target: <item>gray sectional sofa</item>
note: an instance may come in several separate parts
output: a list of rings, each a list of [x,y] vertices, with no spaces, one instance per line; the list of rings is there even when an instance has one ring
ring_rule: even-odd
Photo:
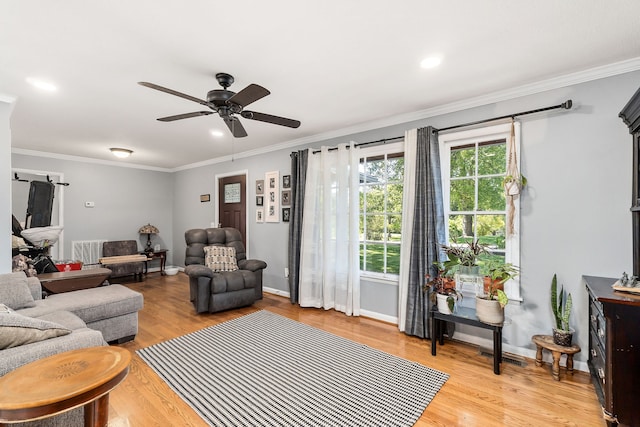
[[[43,299],[41,285],[37,278],[27,278],[23,272],[0,274],[0,376],[21,366],[44,357],[70,350],[123,342],[133,339],[138,332],[138,312],[143,306],[143,298],[141,294],[120,285],[112,285],[51,295]]]

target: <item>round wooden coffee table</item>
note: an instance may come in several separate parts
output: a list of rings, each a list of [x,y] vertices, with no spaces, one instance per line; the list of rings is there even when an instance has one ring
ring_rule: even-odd
[[[45,418],[84,405],[85,426],[103,427],[108,425],[109,392],[114,388],[127,376],[132,355],[128,350],[111,346],[105,346],[74,350],[44,358],[23,366],[0,378],[0,423],[11,423]]]

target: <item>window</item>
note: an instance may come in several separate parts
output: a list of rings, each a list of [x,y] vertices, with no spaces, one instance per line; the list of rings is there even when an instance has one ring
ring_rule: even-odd
[[[465,243],[478,240],[482,244],[486,245],[492,254],[502,257],[507,262],[519,266],[519,199],[515,197],[514,234],[507,237],[506,228],[508,206],[503,187],[503,180],[506,174],[511,123],[504,125],[494,126],[443,135],[439,137],[442,171],[444,206],[447,228],[447,243]],[[519,284],[516,279],[506,284],[505,291],[510,299],[520,300]],[[519,124],[516,122],[516,147],[519,147]]]
[[[402,208],[404,169],[404,158],[402,143],[398,143],[362,149],[363,156],[360,160],[359,172],[360,176],[360,185],[359,189],[360,199],[360,267],[363,272],[369,273],[373,276],[386,277],[396,277],[399,273],[402,214]]]

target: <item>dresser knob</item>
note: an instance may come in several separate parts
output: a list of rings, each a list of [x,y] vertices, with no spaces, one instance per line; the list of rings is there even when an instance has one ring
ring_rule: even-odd
[[[590,350],[592,358],[597,358],[597,354],[595,350],[596,349],[591,348],[593,349]]]
[[[598,328],[598,336],[602,338],[603,338],[605,334],[604,335],[604,331],[602,329]]]

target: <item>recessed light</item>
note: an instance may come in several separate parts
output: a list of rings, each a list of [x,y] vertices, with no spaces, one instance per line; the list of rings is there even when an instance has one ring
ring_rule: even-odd
[[[438,55],[433,55],[435,56],[430,56],[422,60],[420,64],[422,68],[427,69],[435,68],[435,67],[439,66],[442,62],[442,57]]]
[[[132,150],[121,148],[110,148],[111,153],[115,156],[119,158],[126,158],[130,156],[133,152]]]
[[[210,131],[211,135],[217,138],[223,137],[224,136],[224,132],[215,129]]]
[[[27,77],[26,81],[33,86],[39,89],[47,91],[52,92],[57,90],[57,87],[52,83],[51,82],[36,78],[31,77]]]

